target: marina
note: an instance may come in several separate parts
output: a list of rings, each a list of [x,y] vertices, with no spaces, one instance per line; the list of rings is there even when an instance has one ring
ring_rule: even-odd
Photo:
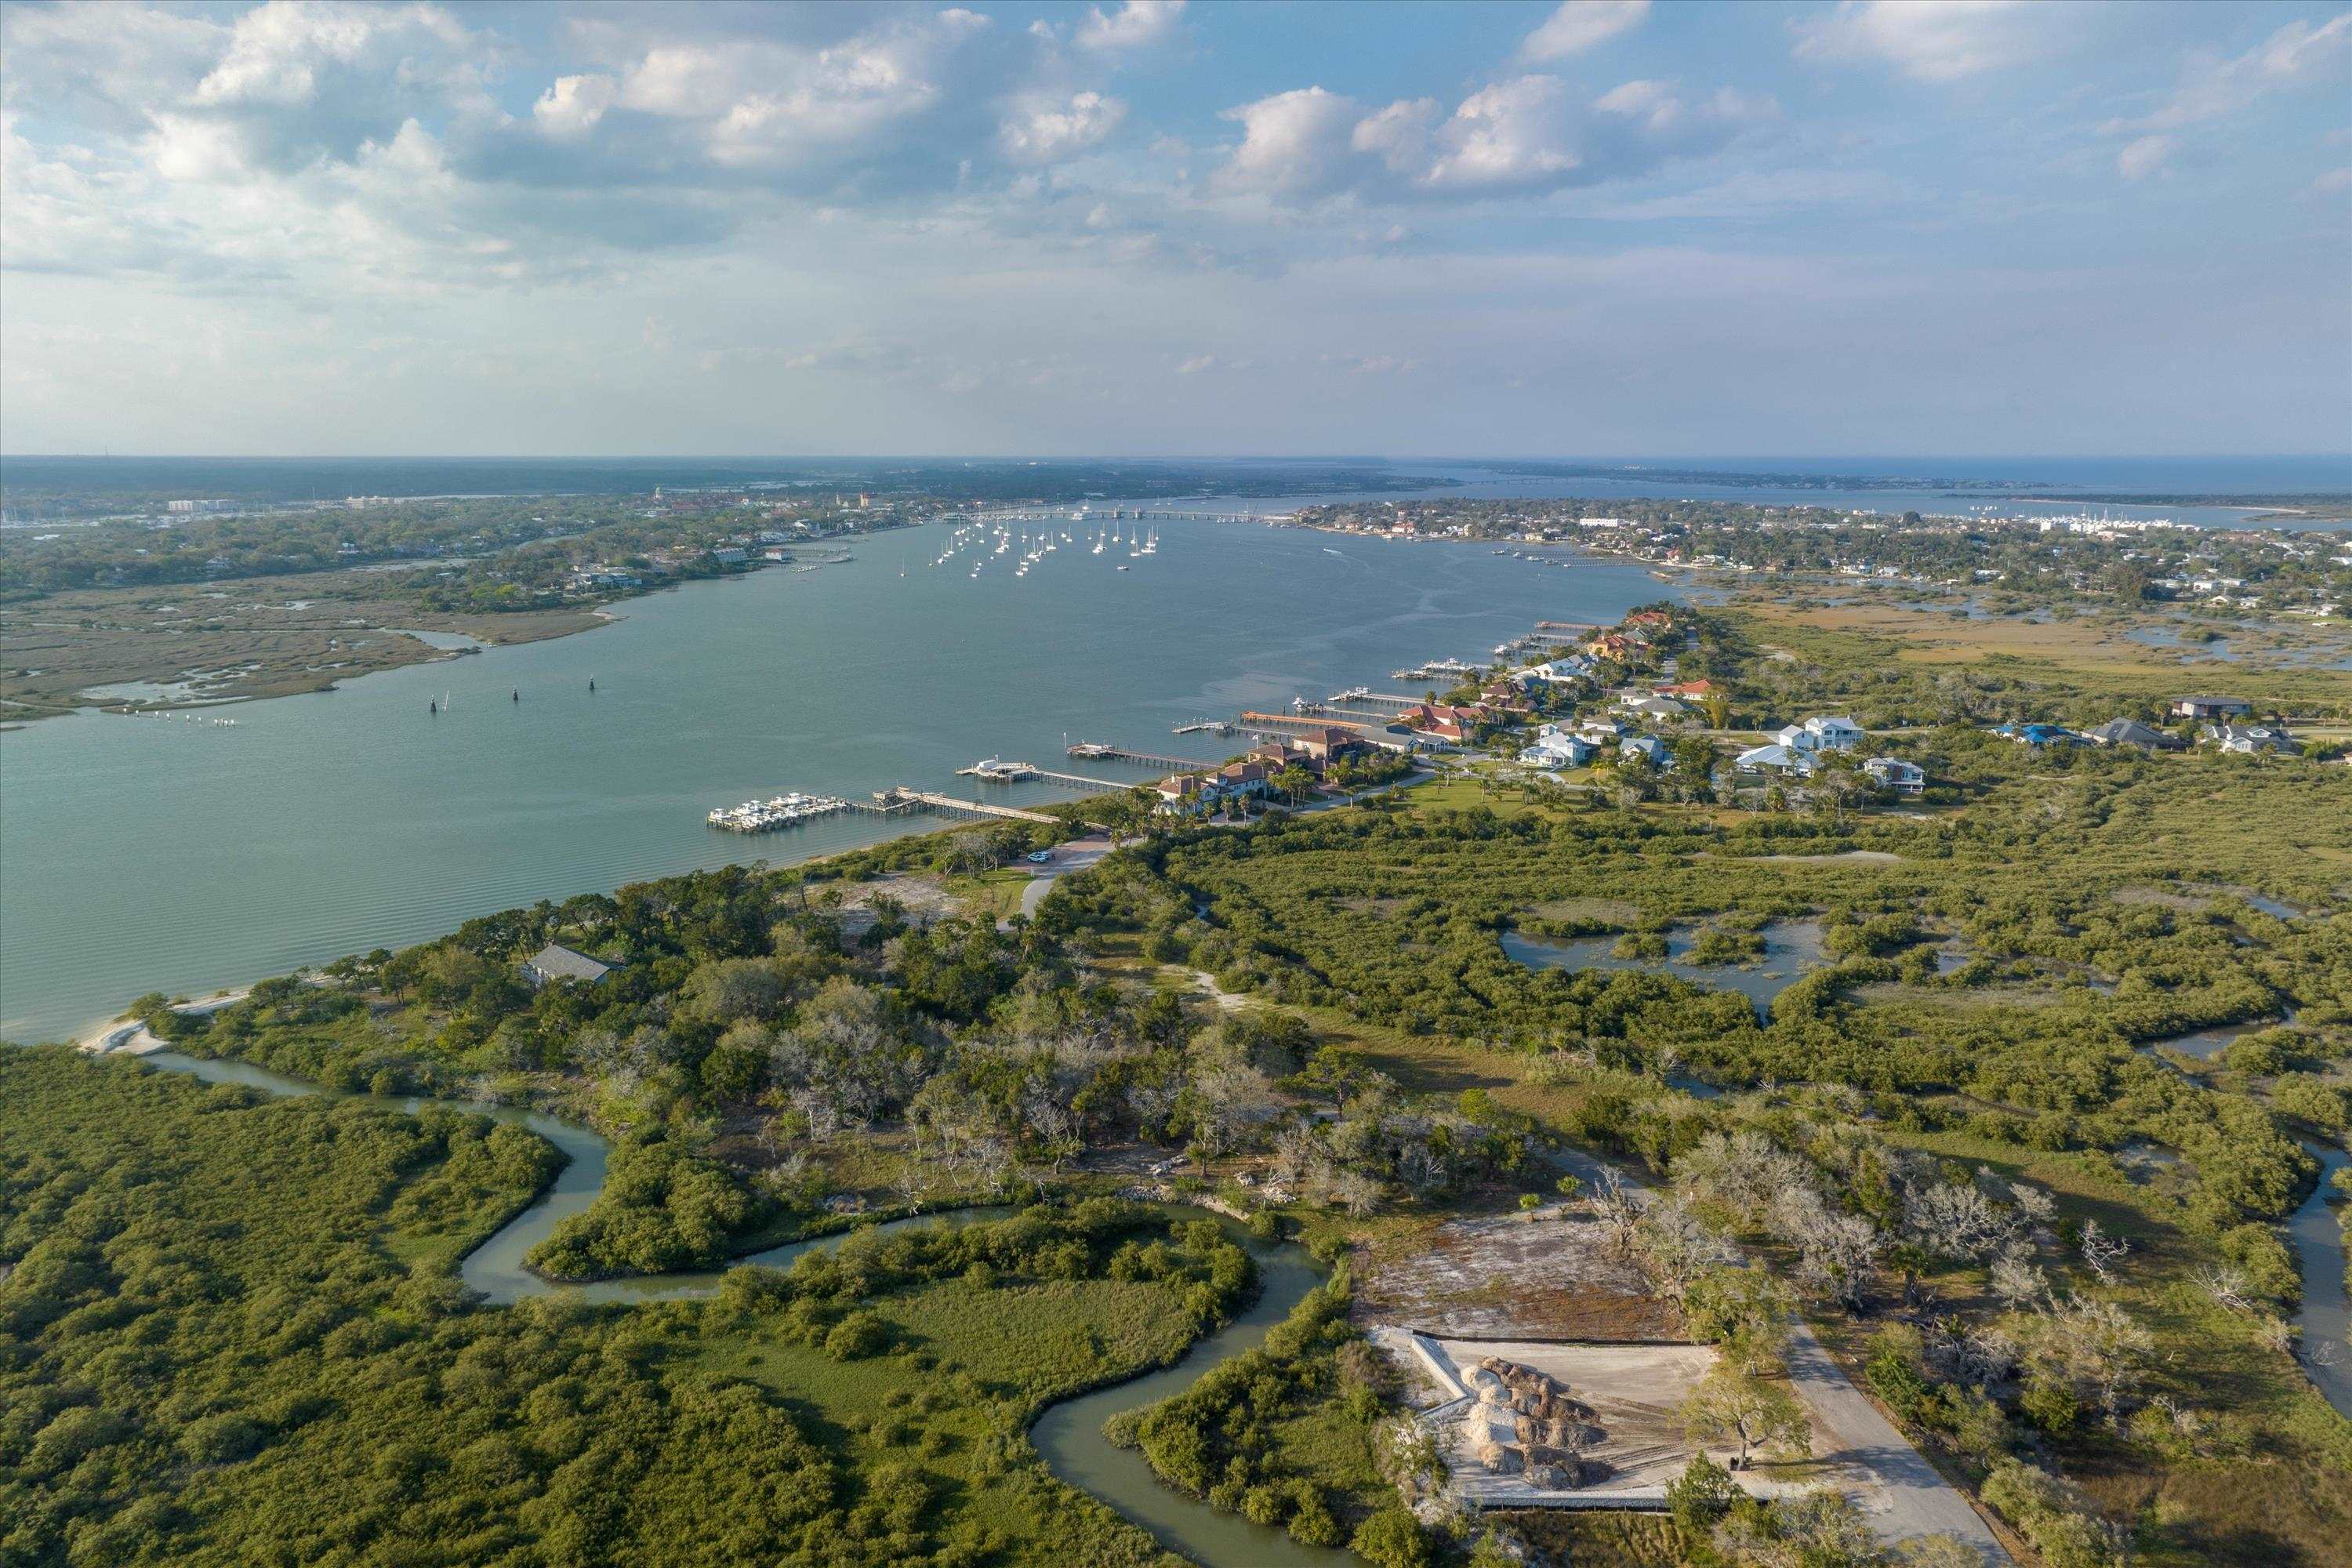
[[[750,834],[776,831],[847,809],[849,803],[839,798],[794,793],[762,800],[747,801],[736,806],[714,809],[708,813],[707,820],[712,827],[727,831]]]
[[[1441,658],[1418,665],[1391,671],[1391,679],[1407,680],[1447,679],[1456,680],[1481,673],[1483,666],[1467,662],[1457,658]]]

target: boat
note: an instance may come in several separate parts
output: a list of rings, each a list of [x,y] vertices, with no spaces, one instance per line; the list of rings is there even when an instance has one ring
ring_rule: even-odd
[[[706,815],[711,827],[744,833],[766,832],[788,826],[848,808],[846,801],[838,798],[792,793],[763,801],[751,800],[732,807],[716,808]]]
[[[1116,571],[1123,573],[1131,570],[1130,566],[1123,563],[1117,566]]]

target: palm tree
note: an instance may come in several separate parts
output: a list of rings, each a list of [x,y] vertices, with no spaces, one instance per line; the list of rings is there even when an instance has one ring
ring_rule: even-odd
[[[1710,691],[1701,695],[1698,700],[1698,706],[1711,730],[1721,731],[1727,728],[1730,712],[1728,700],[1722,692]]]

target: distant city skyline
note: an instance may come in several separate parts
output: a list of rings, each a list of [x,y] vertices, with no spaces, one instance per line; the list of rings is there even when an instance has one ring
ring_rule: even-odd
[[[2342,454],[2352,443],[2352,16],[2339,5],[1658,4],[1631,0],[1483,5],[992,5],[270,4],[0,6],[0,451],[227,455],[1648,455]]]

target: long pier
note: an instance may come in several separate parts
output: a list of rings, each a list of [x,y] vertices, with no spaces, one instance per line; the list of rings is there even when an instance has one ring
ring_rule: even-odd
[[[899,786],[876,793],[874,807],[861,807],[887,816],[919,807],[968,819],[1003,819],[1058,826],[1060,819],[1041,812],[969,800]]]
[[[1195,771],[1220,765],[1211,761],[1146,752],[1101,743],[1079,742],[1066,747],[1067,754],[1075,758],[1111,760],[1179,772]]]
[[[1384,724],[1370,721],[1354,721],[1326,718],[1307,718],[1245,710],[1239,717],[1240,727],[1245,730],[1270,730],[1285,731],[1303,731],[1331,728],[1345,729],[1360,731],[1383,731]]]
[[[1388,709],[1397,711],[1403,711],[1422,705],[1423,699],[1399,694],[1372,692],[1363,687],[1329,695],[1323,702],[1326,707],[1357,706],[1371,710]]]

